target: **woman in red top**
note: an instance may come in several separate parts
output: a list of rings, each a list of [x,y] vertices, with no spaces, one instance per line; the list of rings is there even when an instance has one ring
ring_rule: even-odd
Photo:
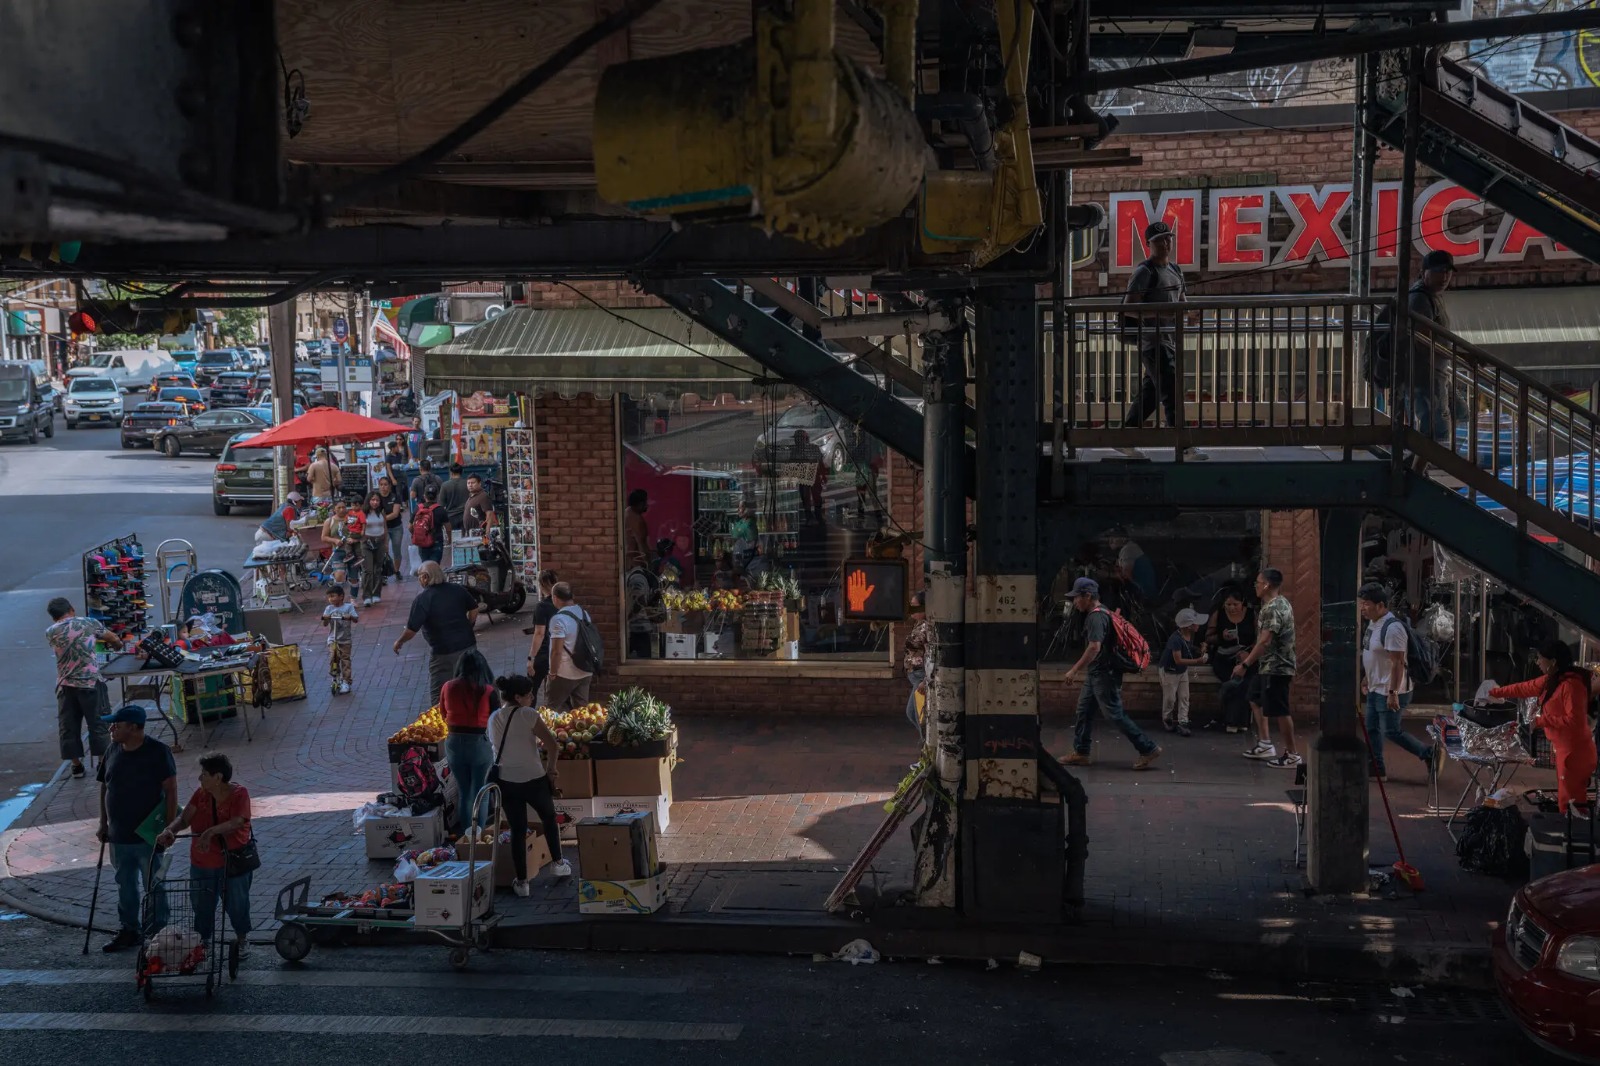
[[[1543,729],[1551,745],[1557,772],[1559,810],[1565,814],[1571,802],[1582,802],[1586,799],[1589,780],[1595,773],[1597,762],[1595,738],[1589,724],[1587,712],[1590,695],[1590,672],[1574,666],[1572,651],[1563,641],[1553,641],[1537,651],[1537,664],[1545,676],[1491,690],[1490,696],[1501,698],[1539,697],[1538,710],[1532,722],[1534,727]]]
[[[251,926],[249,907],[253,871],[225,878],[225,851],[243,848],[252,838],[250,795],[244,786],[231,782],[232,766],[226,754],[212,753],[200,757],[200,785],[179,814],[157,838],[158,847],[172,847],[178,832],[192,828],[190,855],[192,885],[191,900],[195,915],[195,932],[208,943],[212,940],[217,897],[222,892],[224,909],[242,952]]]
[[[463,652],[454,678],[443,685],[440,692],[440,707],[448,728],[444,749],[448,764],[460,790],[454,834],[464,833],[470,822],[468,809],[486,782],[488,772],[493,763],[493,749],[486,731],[490,715],[499,705],[499,698],[494,686],[494,674],[482,654],[474,647]]]

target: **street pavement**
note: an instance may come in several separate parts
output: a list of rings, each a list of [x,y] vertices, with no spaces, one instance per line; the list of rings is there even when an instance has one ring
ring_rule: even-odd
[[[1395,762],[1391,788],[1410,860],[1427,875],[1428,891],[1417,896],[1391,883],[1357,898],[1311,898],[1295,865],[1289,773],[1239,758],[1240,739],[1206,732],[1187,739],[1157,734],[1167,750],[1154,772],[1133,773],[1131,746],[1101,727],[1095,764],[1080,773],[1090,794],[1090,851],[1082,942],[1109,961],[1183,961],[1205,967],[1206,952],[1229,945],[1233,957],[1278,953],[1294,972],[1324,973],[1311,945],[1335,946],[1380,972],[1397,960],[1437,979],[1487,980],[1487,937],[1504,912],[1511,886],[1459,870],[1440,818],[1427,813],[1423,768]],[[886,936],[865,925],[829,925],[819,904],[884,817],[883,806],[916,752],[898,705],[875,718],[716,717],[678,708],[682,738],[671,825],[663,840],[672,903],[665,920],[778,927],[788,923],[820,924],[832,950],[855,936]],[[26,551],[0,556],[13,652],[17,670],[5,749],[12,780],[37,790],[0,841],[0,900],[34,914],[82,924],[94,889],[96,792],[93,782],[51,779],[55,730],[49,652],[42,646],[43,602],[58,591],[76,596],[77,553],[110,535],[137,531],[148,545],[180,531],[196,544],[203,565],[229,565],[243,558],[259,515],[212,516],[206,498],[210,462],[118,452],[112,435],[81,431],[38,446],[0,449],[9,498],[43,498],[46,534],[33,537],[8,508],[0,534]],[[251,787],[265,866],[255,876],[253,911],[259,936],[270,937],[277,889],[297,876],[311,876],[313,892],[358,890],[392,879],[390,863],[368,861],[349,821],[352,808],[390,786],[384,742],[425,704],[426,648],[417,640],[398,658],[390,650],[416,585],[388,586],[383,604],[364,610],[356,633],[355,693],[333,698],[324,681],[323,641],[313,612],[283,615],[286,638],[302,642],[308,695],[254,718],[251,742],[237,721],[222,723],[211,743],[234,758],[237,778]],[[573,886],[545,874],[529,899],[498,898],[508,931],[577,922]],[[910,846],[903,830],[879,856],[864,883],[879,897],[909,883]],[[519,624],[503,621],[479,626],[479,642],[497,670],[520,667],[526,648]],[[1396,855],[1375,795],[1370,833],[1373,866],[1387,867]],[[1066,752],[1071,709],[1047,706],[1045,738],[1052,751]],[[202,744],[194,730],[184,730],[179,779],[188,790]],[[95,924],[105,928],[113,910],[103,889]],[[1442,790],[1452,798],[1464,781],[1448,767]],[[98,497],[57,488],[95,484]],[[1543,781],[1525,772],[1522,788]]]
[[[437,946],[327,951],[291,967],[259,947],[213,1001],[195,986],[163,988],[149,1006],[136,993],[128,957],[79,956],[82,933],[26,918],[0,922],[0,1055],[13,1062],[103,1062],[109,1047],[124,1061],[183,1065],[237,1062],[266,1066],[385,1066],[414,1060],[537,1061],[589,1066],[653,1066],[660,1063],[907,1063],[959,1066],[1060,1061],[1095,1066],[1287,1066],[1382,1062],[1421,1066],[1545,1066],[1556,1061],[1520,1036],[1488,993],[1261,980],[1219,971],[1191,974],[1123,968],[1016,967],[910,962],[859,966],[802,959],[519,952],[475,956],[467,973],[451,972]]]

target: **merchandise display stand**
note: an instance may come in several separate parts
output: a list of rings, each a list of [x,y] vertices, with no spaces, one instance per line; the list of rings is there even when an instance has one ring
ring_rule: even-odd
[[[136,535],[130,535],[99,545],[83,554],[84,605],[87,616],[102,623],[109,630],[121,637],[137,636],[143,632],[149,605],[146,599],[144,554]]]

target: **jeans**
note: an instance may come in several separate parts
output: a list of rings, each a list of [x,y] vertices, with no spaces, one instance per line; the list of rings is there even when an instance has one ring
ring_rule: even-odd
[[[924,668],[915,668],[907,671],[907,679],[911,687],[906,706],[906,715],[913,728],[917,730],[919,737],[923,732],[923,725],[918,715],[916,703],[916,689],[924,683],[926,676]]]
[[[1426,763],[1431,749],[1403,730],[1402,713],[1411,701],[1412,693],[1406,693],[1399,696],[1400,709],[1390,709],[1387,705],[1387,695],[1369,691],[1366,697],[1366,724],[1373,765],[1381,773],[1386,773],[1383,751],[1383,742],[1386,737]]]
[[[223,908],[229,924],[236,935],[242,937],[250,931],[250,894],[253,871],[234,877],[224,878],[224,870],[190,866],[191,887],[190,894],[193,909],[195,932],[204,940],[209,942],[213,935],[218,893],[223,893]]]
[[[1411,385],[1408,412],[1417,431],[1438,442],[1449,442],[1452,430],[1452,418],[1465,418],[1465,412],[1458,409],[1453,400],[1448,378],[1442,374],[1432,374],[1432,381]]]
[[[465,832],[470,822],[469,808],[473,805],[486,782],[488,772],[494,761],[492,745],[486,734],[458,733],[452,732],[445,737],[444,754],[460,792],[456,813],[454,832],[458,835]],[[480,810],[480,824],[488,816]]]
[[[1140,755],[1149,754],[1157,745],[1128,717],[1122,701],[1122,679],[1120,675],[1092,673],[1088,676],[1081,691],[1074,724],[1074,751],[1080,755],[1089,755],[1091,746],[1093,723],[1097,710],[1126,735]]]
[[[553,791],[547,775],[524,782],[501,782],[501,790],[506,819],[511,831],[511,847],[516,880],[528,879],[526,839],[529,805],[538,814],[552,862],[559,862],[563,857]]]
[[[148,924],[141,921],[140,898],[154,853],[153,845],[142,842],[131,844],[110,844],[109,848],[118,890],[118,916],[121,929],[149,937],[168,924],[170,913],[165,891],[158,882],[152,892],[152,918]]]
[[[403,575],[403,563],[405,556],[402,550],[404,528],[402,524],[387,528],[387,532],[390,554],[397,577]]]
[[[1178,425],[1176,413],[1176,393],[1177,389],[1175,352],[1170,348],[1163,346],[1141,351],[1142,384],[1139,396],[1124,415],[1122,423],[1124,427],[1142,425],[1144,421],[1156,412],[1158,404],[1166,413],[1168,426]]]
[[[86,725],[89,736],[89,751],[97,758],[102,758],[108,749],[108,726],[101,720],[101,716],[110,712],[107,688],[105,682],[98,682],[91,688],[61,687],[56,690],[58,709],[58,727],[60,754],[63,759],[78,761],[84,757],[82,733]]]
[[[443,557],[443,545],[437,542],[433,545],[425,548],[419,546],[417,549],[420,561],[424,563],[429,562],[442,563]]]

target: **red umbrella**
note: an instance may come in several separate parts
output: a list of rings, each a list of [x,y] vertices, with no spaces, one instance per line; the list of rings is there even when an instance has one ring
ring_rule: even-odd
[[[238,448],[269,448],[279,446],[359,443],[382,439],[404,432],[404,428],[398,424],[328,407],[318,407],[234,446]]]

